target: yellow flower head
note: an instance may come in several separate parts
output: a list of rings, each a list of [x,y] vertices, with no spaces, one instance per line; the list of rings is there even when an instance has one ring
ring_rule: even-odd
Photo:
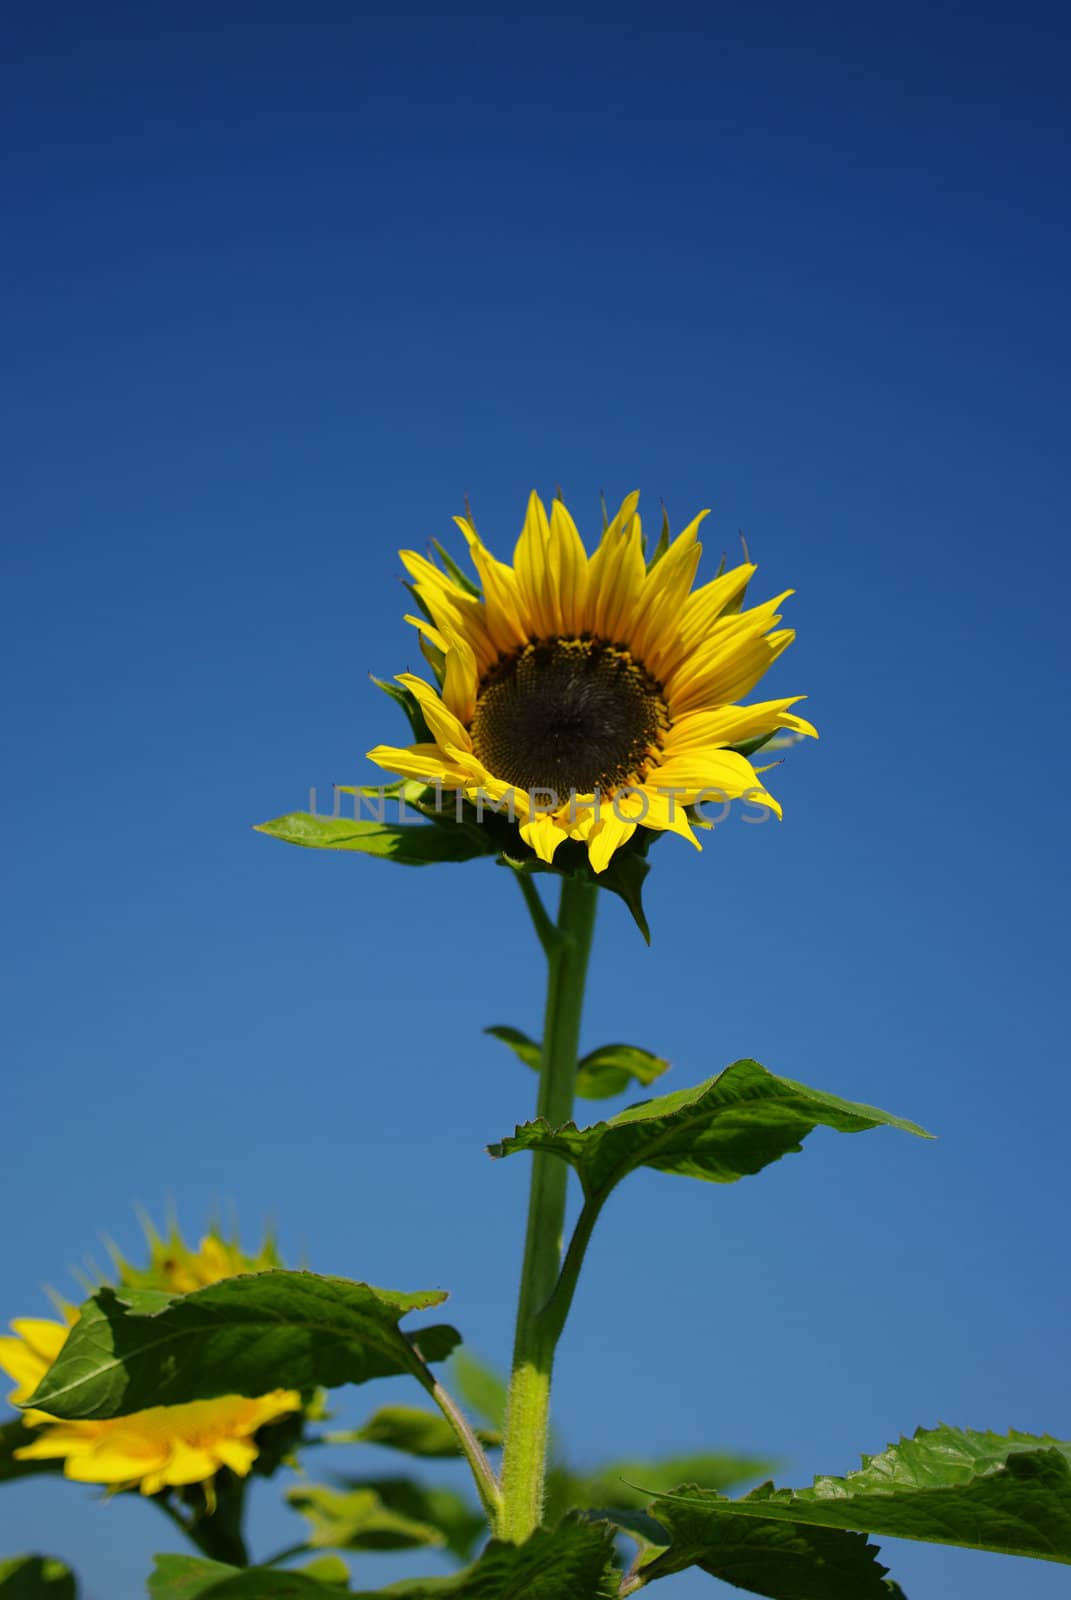
[[[447,572],[414,551],[400,552],[425,618],[411,617],[440,680],[438,688],[409,673],[397,680],[415,696],[432,739],[406,748],[379,745],[368,757],[391,772],[461,792],[471,801],[511,807],[527,845],[548,863],[566,838],[585,842],[592,868],[600,873],[639,827],[678,832],[700,848],[692,823],[705,821],[688,807],[742,798],[781,813],[747,756],[733,747],[764,740],[782,729],[814,736],[815,728],[790,710],[801,696],[739,705],[795,635],[778,627],[778,607],[788,594],[746,611],[740,605],[755,566],[745,562],[694,591],[702,513],[650,562],[645,559],[637,493],[627,497],[590,557],[563,502],[555,498],[549,514],[533,492],[511,566],[496,560],[481,542],[470,519],[456,517],[483,587],[479,590],[452,564]]]
[[[226,1396],[179,1405],[154,1407],[126,1416],[103,1420],[61,1421],[40,1410],[23,1411],[22,1422],[37,1431],[33,1442],[14,1451],[17,1460],[62,1459],[67,1478],[153,1495],[169,1487],[203,1484],[210,1498],[211,1481],[222,1466],[247,1476],[258,1454],[255,1433],[267,1423],[302,1409],[301,1395],[291,1390],[277,1390],[260,1397]],[[206,1237],[197,1251],[191,1251],[174,1230],[166,1242],[150,1234],[154,1262],[147,1271],[138,1271],[120,1260],[120,1281],[186,1292],[237,1273],[275,1264],[273,1251],[270,1259],[244,1257],[238,1247],[213,1234]],[[79,1314],[73,1307],[63,1306],[65,1322],[31,1318],[13,1320],[13,1336],[0,1336],[0,1368],[16,1382],[9,1400],[24,1405],[59,1354]]]

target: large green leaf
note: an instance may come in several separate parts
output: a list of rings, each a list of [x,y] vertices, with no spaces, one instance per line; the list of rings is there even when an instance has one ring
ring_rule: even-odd
[[[318,1485],[302,1484],[287,1491],[287,1501],[310,1525],[308,1543],[317,1549],[390,1550],[423,1546],[442,1546],[447,1542],[441,1531],[430,1523],[419,1521],[389,1507],[373,1488],[340,1490]]]
[[[516,1128],[515,1135],[489,1147],[492,1156],[501,1157],[523,1150],[552,1151],[575,1166],[588,1198],[602,1196],[631,1171],[641,1166],[716,1182],[730,1182],[756,1172],[786,1154],[799,1150],[803,1139],[821,1124],[848,1133],[885,1125],[930,1138],[919,1126],[874,1108],[843,1100],[773,1074],[753,1060],[740,1060],[701,1085],[643,1102],[591,1127],[579,1130],[573,1122],[555,1130],[543,1118]]]
[[[28,1555],[7,1559],[0,1559],[0,1600],[77,1600],[77,1587],[74,1575],[64,1563],[54,1558],[37,1555]]]
[[[15,1418],[0,1425],[0,1483],[26,1476],[44,1473],[62,1473],[64,1462],[60,1459],[39,1459],[19,1460],[14,1456],[17,1450],[32,1443],[37,1436],[37,1431],[23,1423],[21,1419]]]
[[[1071,1563],[1071,1443],[1015,1432],[1005,1435],[956,1429],[942,1425],[890,1446],[882,1454],[863,1458],[862,1468],[841,1478],[819,1477],[808,1490],[776,1490],[768,1484],[735,1502],[709,1493],[683,1491],[657,1498],[649,1509],[659,1521],[671,1521],[683,1510],[702,1513],[711,1521],[723,1515],[862,1532]]]
[[[274,1270],[232,1277],[178,1298],[155,1292],[101,1290],[85,1304],[61,1352],[28,1403],[63,1418],[105,1418],[160,1404],[175,1404],[225,1394],[261,1395],[277,1387],[300,1389],[356,1383],[405,1371],[419,1372],[421,1360],[444,1360],[460,1339],[452,1328],[427,1329],[408,1337],[397,1326],[406,1313],[438,1305],[447,1297],[441,1290],[405,1295],[346,1279],[292,1271]]]
[[[492,1541],[473,1565],[453,1577],[416,1580],[394,1584],[381,1593],[403,1600],[437,1600],[444,1595],[456,1600],[598,1600],[617,1589],[609,1590],[604,1581],[612,1554],[613,1530],[606,1525],[570,1522],[553,1530],[539,1529],[521,1546]],[[361,1592],[357,1600],[371,1600],[371,1596]]]
[[[646,1087],[668,1070],[669,1061],[639,1047],[617,1043],[600,1047],[586,1054],[577,1064],[576,1093],[578,1097],[592,1099],[608,1098],[623,1091],[634,1081]],[[483,1030],[508,1046],[525,1065],[537,1072],[541,1067],[541,1044],[519,1030],[508,1025],[494,1025]]]
[[[487,1519],[483,1512],[455,1490],[423,1484],[407,1477],[348,1477],[344,1481],[351,1492],[372,1492],[387,1509],[413,1522],[437,1529],[447,1549],[460,1560],[468,1560],[476,1544],[488,1535]]]
[[[810,1527],[791,1522],[761,1522],[730,1514],[711,1515],[695,1507],[676,1504],[672,1516],[659,1516],[671,1542],[668,1548],[641,1564],[640,1575],[649,1582],[695,1566],[735,1587],[776,1600],[905,1600],[900,1587],[884,1576],[888,1570],[877,1561],[878,1549],[868,1542],[865,1534]]]
[[[146,1583],[150,1600],[339,1600],[340,1591],[336,1583],[322,1581],[307,1573],[264,1568],[242,1569],[197,1556],[167,1554],[156,1556],[154,1570]]]
[[[331,1434],[331,1443],[346,1442],[375,1444],[421,1458],[444,1458],[458,1456],[461,1452],[457,1434],[443,1415],[423,1408],[395,1405],[381,1408],[373,1414],[363,1426],[343,1434]],[[476,1430],[481,1443],[487,1448],[498,1448],[502,1442],[501,1433]]]
[[[448,862],[461,862],[497,853],[497,846],[488,836],[475,827],[463,822],[441,827],[421,823],[402,824],[321,816],[299,811],[258,825],[253,830],[290,843],[307,847],[358,852],[414,866]]]

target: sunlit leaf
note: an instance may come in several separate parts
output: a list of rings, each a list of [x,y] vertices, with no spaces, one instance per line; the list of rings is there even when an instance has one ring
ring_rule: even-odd
[[[373,1488],[338,1490],[323,1486],[302,1484],[287,1491],[287,1501],[311,1525],[307,1541],[313,1547],[340,1550],[388,1550],[445,1544],[444,1535],[433,1525],[413,1519],[387,1506]]]
[[[416,1407],[396,1405],[380,1408],[360,1427],[344,1436],[352,1442],[375,1444],[418,1457],[439,1458],[458,1456],[461,1452],[457,1435],[447,1420],[440,1413]],[[497,1448],[502,1442],[500,1433],[477,1430],[481,1442],[485,1448]],[[333,1442],[340,1442],[341,1435],[332,1435]]]
[[[409,824],[327,817],[299,811],[256,826],[254,830],[289,843],[311,848],[356,852],[412,866],[466,861],[497,853],[497,845],[481,830],[464,822],[438,827],[421,823]]]
[[[155,1292],[101,1290],[81,1308],[79,1319],[29,1403],[62,1418],[104,1418],[163,1404],[176,1404],[223,1394],[262,1395],[278,1387],[301,1389],[361,1382],[405,1371],[420,1372],[420,1360],[444,1360],[460,1339],[452,1328],[434,1328],[405,1336],[398,1324],[406,1313],[438,1305],[447,1297],[441,1290],[405,1295],[350,1280],[308,1273],[274,1270],[232,1277],[178,1298]]]

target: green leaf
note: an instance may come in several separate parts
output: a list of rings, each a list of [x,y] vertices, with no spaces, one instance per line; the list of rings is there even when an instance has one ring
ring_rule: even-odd
[[[878,1549],[867,1542],[866,1534],[808,1527],[794,1522],[763,1523],[730,1514],[712,1514],[677,1504],[673,1516],[660,1517],[670,1539],[669,1547],[641,1565],[639,1574],[649,1582],[695,1566],[733,1586],[776,1600],[905,1600],[899,1586],[886,1578],[887,1569],[877,1561]]]
[[[63,1459],[40,1459],[15,1460],[15,1451],[32,1443],[38,1435],[37,1430],[24,1424],[19,1417],[0,1425],[0,1483],[27,1476],[43,1473],[63,1473]]]
[[[699,1086],[643,1102],[582,1131],[572,1122],[554,1130],[543,1118],[518,1127],[514,1136],[489,1147],[492,1156],[501,1157],[523,1150],[547,1150],[575,1166],[587,1197],[603,1196],[631,1171],[641,1166],[716,1182],[730,1182],[754,1173],[786,1154],[800,1150],[802,1140],[820,1124],[848,1133],[885,1125],[930,1138],[919,1126],[866,1105],[846,1101],[772,1074],[753,1060],[740,1060]]]
[[[176,1404],[226,1394],[260,1396],[277,1387],[301,1389],[361,1382],[405,1371],[420,1373],[422,1361],[444,1360],[460,1339],[453,1328],[426,1329],[407,1337],[397,1325],[407,1312],[437,1306],[447,1297],[441,1290],[405,1295],[346,1279],[301,1272],[273,1270],[236,1276],[176,1298],[147,1291],[101,1290],[86,1302],[59,1355],[28,1403],[63,1418],[106,1418],[161,1404]]]
[[[451,1382],[467,1406],[496,1430],[504,1429],[508,1398],[508,1388],[505,1379],[493,1369],[480,1361],[464,1348],[457,1351],[450,1359]]]
[[[668,1069],[668,1061],[638,1047],[621,1044],[610,1044],[588,1053],[578,1062],[576,1092],[579,1097],[593,1099],[607,1098],[622,1092],[632,1080],[647,1086]],[[495,1025],[483,1031],[506,1044],[526,1066],[539,1071],[542,1045],[519,1030],[507,1025]]]
[[[488,1535],[487,1519],[482,1512],[456,1490],[428,1486],[407,1477],[347,1477],[344,1481],[347,1488],[355,1492],[373,1492],[383,1505],[400,1516],[438,1531],[447,1549],[460,1561],[468,1560],[477,1542]]]
[[[77,1600],[77,1585],[73,1573],[63,1562],[51,1557],[36,1555],[28,1555],[0,1560],[0,1600]]]
[[[612,1554],[613,1531],[608,1526],[569,1522],[553,1530],[539,1529],[521,1546],[492,1541],[473,1565],[453,1577],[417,1580],[395,1584],[380,1593],[402,1600],[439,1600],[440,1595],[462,1600],[598,1600],[609,1592],[603,1582]],[[372,1600],[362,1592],[356,1600]]]
[[[648,1505],[652,1494],[667,1492],[683,1482],[694,1483],[705,1489],[724,1491],[768,1474],[775,1466],[769,1459],[729,1453],[709,1452],[657,1460],[627,1459],[611,1462],[591,1473],[578,1473],[562,1467],[552,1467],[547,1479],[547,1520],[552,1521],[572,1509],[610,1507],[620,1510],[637,1510]]]
[[[387,1506],[373,1488],[363,1488],[344,1491],[316,1485],[301,1485],[287,1491],[286,1499],[310,1524],[309,1544],[315,1548],[369,1550],[390,1550],[423,1546],[442,1546],[446,1540],[434,1525],[415,1520]]]
[[[381,1408],[371,1416],[365,1424],[346,1436],[351,1442],[376,1444],[422,1458],[443,1458],[459,1456],[461,1452],[456,1433],[443,1415],[422,1408],[396,1405]],[[487,1448],[496,1448],[502,1444],[501,1434],[479,1431],[480,1442]]]
[[[350,1575],[350,1569],[344,1558],[338,1555],[327,1554],[316,1558],[303,1564],[295,1570],[320,1582],[339,1587],[343,1590],[348,1590]]]
[[[498,846],[479,830],[465,823],[454,823],[449,827],[436,827],[423,824],[401,824],[320,816],[299,811],[255,826],[254,830],[289,843],[311,848],[352,851],[415,866],[446,862],[462,862],[497,853]]]
[[[1071,1443],[1015,1432],[1004,1435],[939,1426],[931,1430],[920,1430],[873,1457],[864,1456],[862,1468],[841,1478],[818,1477],[811,1489],[777,1490],[767,1484],[737,1502],[706,1494],[662,1496],[649,1509],[662,1522],[684,1506],[716,1516],[729,1515],[855,1531],[1071,1563]]]
[[[170,1554],[156,1556],[154,1570],[147,1583],[150,1600],[339,1600],[338,1583],[321,1581],[307,1573],[258,1567],[242,1569],[195,1556]]]

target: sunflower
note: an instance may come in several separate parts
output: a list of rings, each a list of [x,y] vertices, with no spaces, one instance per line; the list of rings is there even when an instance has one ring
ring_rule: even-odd
[[[590,557],[564,504],[555,498],[549,514],[533,492],[511,566],[497,560],[482,543],[469,516],[456,518],[483,588],[477,588],[445,553],[446,571],[415,551],[401,551],[423,617],[408,616],[438,677],[437,687],[408,672],[396,680],[415,698],[431,738],[409,747],[376,746],[368,758],[394,773],[461,793],[479,808],[510,809],[528,846],[548,864],[567,838],[585,842],[592,868],[599,873],[640,828],[678,833],[700,848],[693,825],[711,825],[698,807],[743,798],[780,816],[782,810],[745,753],[781,730],[816,737],[813,726],[790,710],[803,696],[739,705],[795,636],[779,627],[778,607],[791,591],[749,610],[741,604],[756,567],[747,561],[692,590],[701,550],[696,536],[705,511],[647,561],[636,493],[627,496]]]
[[[33,1408],[22,1412],[22,1423],[36,1432],[33,1442],[15,1450],[16,1460],[62,1460],[67,1478],[155,1495],[168,1488],[202,1484],[211,1506],[213,1477],[222,1466],[246,1477],[258,1455],[256,1432],[265,1425],[302,1409],[302,1398],[296,1391],[280,1389],[254,1399],[233,1395],[171,1406],[158,1406],[113,1419],[65,1421]],[[185,1291],[243,1271],[257,1270],[269,1246],[254,1258],[243,1256],[238,1246],[211,1233],[194,1252],[174,1232],[166,1243],[150,1233],[155,1263],[145,1272],[136,1272],[120,1261],[120,1280]],[[24,1405],[56,1359],[78,1317],[76,1308],[60,1303],[64,1320],[20,1318],[11,1322],[13,1336],[0,1337],[0,1367],[17,1385],[8,1398],[16,1405]]]

